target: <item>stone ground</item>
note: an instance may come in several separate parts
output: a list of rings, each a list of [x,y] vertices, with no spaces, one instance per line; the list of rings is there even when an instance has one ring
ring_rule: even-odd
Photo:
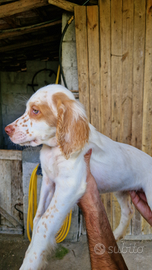
[[[79,242],[73,243],[69,243],[67,242],[60,245],[60,249],[57,253],[53,253],[52,257],[49,257],[49,262],[47,266],[46,270],[89,270],[91,269],[89,260],[89,256],[87,242],[85,236],[82,236]],[[123,255],[129,270],[152,270],[152,241],[121,241],[118,243],[121,251]],[[22,262],[26,248],[27,250],[28,241],[24,240],[23,237],[0,235],[0,270],[18,270]],[[67,252],[68,249],[68,253],[61,259],[58,258],[61,249],[63,252],[63,246]],[[97,252],[100,253],[101,249],[100,243]],[[113,251],[109,246],[109,252],[113,252]]]

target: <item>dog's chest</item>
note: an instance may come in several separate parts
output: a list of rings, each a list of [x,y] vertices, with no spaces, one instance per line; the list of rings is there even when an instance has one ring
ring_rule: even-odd
[[[40,153],[40,158],[42,170],[42,173],[45,173],[49,178],[49,179],[53,181],[58,177],[61,170],[61,166],[64,160],[59,149],[56,147],[52,148],[47,146],[43,146],[43,147]]]

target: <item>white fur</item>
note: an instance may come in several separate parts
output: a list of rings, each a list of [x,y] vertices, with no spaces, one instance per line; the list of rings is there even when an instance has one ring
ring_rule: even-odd
[[[54,246],[55,242],[55,236],[61,226],[63,221],[70,210],[81,197],[84,193],[86,189],[86,165],[84,159],[84,154],[92,147],[92,154],[90,163],[91,171],[96,180],[98,187],[102,193],[111,192],[115,192],[121,207],[121,218],[119,226],[114,233],[117,240],[124,236],[125,232],[134,212],[129,200],[128,190],[136,190],[143,189],[146,195],[150,207],[152,210],[152,181],[151,177],[152,173],[152,158],[145,153],[129,145],[112,141],[112,140],[96,131],[92,125],[89,125],[90,129],[89,143],[86,143],[83,149],[79,152],[73,154],[67,161],[57,145],[56,134],[56,127],[51,127],[44,121],[37,122],[33,120],[31,128],[31,119],[28,119],[29,102],[34,102],[39,103],[42,101],[47,101],[51,109],[57,117],[57,109],[52,102],[52,95],[58,92],[65,93],[70,99],[74,100],[73,94],[62,86],[56,85],[50,85],[39,90],[33,95],[27,104],[27,108],[25,114],[29,131],[32,136],[25,135],[25,128],[20,124],[23,120],[19,119],[15,131],[11,137],[13,142],[25,145],[27,144],[33,146],[43,144],[40,157],[43,175],[43,180],[41,190],[40,200],[34,223],[34,229],[31,243],[27,251],[26,256],[20,270],[36,270],[43,269],[47,251],[49,246]],[[81,114],[85,118],[85,111],[77,100],[73,108],[77,120]],[[70,144],[69,134],[67,134],[66,139]],[[15,126],[16,121],[10,125]]]

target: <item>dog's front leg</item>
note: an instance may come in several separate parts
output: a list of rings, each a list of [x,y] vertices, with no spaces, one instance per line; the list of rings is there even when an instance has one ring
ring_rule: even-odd
[[[86,184],[84,184],[78,187],[77,186],[73,186],[72,179],[69,179],[72,181],[65,185],[56,184],[55,192],[53,197],[47,209],[40,219],[37,224],[36,231],[33,239],[32,240],[32,245],[30,251],[25,258],[23,264],[19,270],[40,270],[45,269],[46,257],[51,248],[55,245],[55,237],[57,233],[61,227],[66,216],[74,205],[78,200],[85,192]]]
[[[33,223],[33,227],[32,240],[26,252],[26,257],[28,253],[29,253],[32,246],[34,237],[35,235],[37,224],[41,217],[44,213],[50,203],[54,193],[55,186],[53,182],[49,180],[49,179],[45,173],[43,173],[43,178],[41,187],[40,198],[37,210]]]
[[[44,213],[47,208],[49,205],[53,196],[55,188],[55,184],[49,179],[47,175],[44,174],[43,177],[41,189],[40,196],[40,198],[36,214],[34,220],[33,224],[34,228],[35,228],[39,220]]]

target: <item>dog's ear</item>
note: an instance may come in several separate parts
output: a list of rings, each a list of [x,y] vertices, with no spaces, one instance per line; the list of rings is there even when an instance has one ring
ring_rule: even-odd
[[[62,93],[62,95],[58,95],[58,98],[56,103],[57,111],[58,117],[57,115],[57,120],[56,135],[58,144],[61,150],[66,158],[67,159],[69,158],[71,154],[82,149],[84,146],[87,141],[88,143],[89,137],[89,124],[82,106],[78,101],[69,99],[68,97]]]

